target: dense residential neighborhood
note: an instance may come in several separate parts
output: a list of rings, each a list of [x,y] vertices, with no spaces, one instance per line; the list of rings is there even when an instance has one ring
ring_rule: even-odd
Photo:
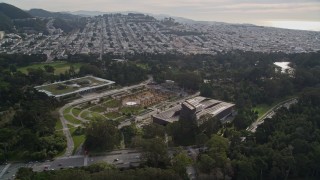
[[[109,53],[122,55],[126,54],[147,53],[163,54],[168,53],[191,54],[214,54],[218,52],[237,50],[263,52],[280,52],[291,53],[310,52],[320,50],[320,32],[291,30],[243,24],[211,23],[202,23],[198,22],[188,23],[179,23],[171,18],[167,18],[160,20],[148,15],[130,13],[126,15],[122,14],[106,14],[102,16],[90,17],[86,18],[86,23],[80,28],[76,28],[69,32],[65,32],[61,29],[54,26],[54,19],[49,19],[47,23],[48,34],[38,33],[18,34],[10,33],[6,34],[0,42],[0,52],[11,54],[15,53],[32,54],[44,53],[48,56],[48,60],[57,59],[63,59],[67,58],[69,54],[105,54]]]
[[[176,180],[215,179],[220,180],[247,179],[306,179],[315,180],[320,178],[320,35],[319,31],[291,30],[247,24],[235,24],[210,21],[199,21],[183,18],[139,13],[134,11],[107,13],[96,11],[52,12],[41,9],[24,10],[6,3],[0,3],[0,179],[13,180],[99,180],[103,179],[128,180]],[[241,2],[242,13],[253,7],[246,2]],[[206,0],[192,1],[193,5],[213,3]],[[73,0],[72,6],[82,5],[84,0]],[[65,5],[68,1],[56,1],[56,6]],[[49,0],[39,0],[39,4],[50,4]],[[16,0],[17,4],[29,3]],[[228,12],[236,7],[232,4]],[[163,2],[157,1],[157,6]],[[287,9],[281,6],[281,11]]]

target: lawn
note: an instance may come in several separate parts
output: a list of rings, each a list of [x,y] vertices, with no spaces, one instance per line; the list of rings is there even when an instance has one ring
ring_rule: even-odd
[[[85,139],[85,135],[81,135],[77,136],[73,135],[72,137],[74,142],[74,148],[73,153],[77,152],[76,151],[83,142],[84,144]]]
[[[43,63],[35,64],[19,68],[18,67],[18,71],[20,71],[25,74],[29,73],[28,72],[28,69],[31,68],[35,69],[40,68],[44,70],[44,66],[47,65],[53,66],[55,70],[54,73],[56,75],[60,75],[58,74],[64,73],[68,70],[69,70],[71,64],[74,67],[76,72],[78,72],[80,68],[84,63],[69,63],[65,61],[58,61],[60,62],[47,63]]]
[[[82,103],[79,105],[78,106],[79,109],[83,110],[92,106],[92,105],[87,102],[86,103]]]
[[[83,113],[82,111],[81,117],[85,119],[90,118],[89,116],[90,112],[91,111],[84,111]]]
[[[55,126],[55,130],[59,130],[63,129],[62,123],[61,123],[60,119],[58,119]]]
[[[105,103],[102,104],[106,106],[109,108],[115,108],[120,106],[121,105],[121,101],[116,99],[111,99],[113,100],[108,101]]]
[[[91,115],[92,115],[92,119],[95,120],[105,119],[106,118],[102,115],[98,113],[94,112],[92,112]]]
[[[122,114],[118,112],[109,112],[104,115],[109,119],[112,119],[113,120],[122,116]]]
[[[82,110],[76,107],[75,106],[72,110],[72,114],[76,117],[80,114],[81,111]]]
[[[74,146],[73,153],[75,153],[75,152],[78,148],[85,140],[85,135],[74,135],[74,132],[76,129],[77,128],[70,125],[68,125],[68,127],[72,136],[74,142]]]
[[[120,109],[120,112],[127,114],[130,113],[133,115],[135,115],[139,113],[139,112],[143,110],[143,108],[139,106],[133,106],[131,107],[124,107]]]
[[[253,110],[258,112],[258,116],[259,118],[264,114],[271,108],[272,108],[272,105],[262,104],[261,104],[257,105],[257,106],[253,108]]]
[[[104,107],[100,105],[97,105],[95,106],[91,108],[90,107],[90,111],[92,111],[100,113],[106,111],[106,107]]]
[[[81,121],[75,118],[71,115],[70,114],[66,114],[65,116],[64,114],[65,119],[69,121],[70,123],[77,124],[81,123]]]
[[[57,134],[64,136],[63,131],[63,127],[61,122],[59,118],[56,123],[55,129]]]
[[[70,107],[66,108],[63,112],[63,114],[68,114],[72,108],[73,107]]]

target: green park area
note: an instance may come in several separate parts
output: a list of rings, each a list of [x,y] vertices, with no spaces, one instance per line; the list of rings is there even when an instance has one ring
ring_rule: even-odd
[[[44,66],[46,65],[50,65],[51,66],[55,69],[54,74],[56,75],[60,75],[58,74],[64,73],[70,69],[70,66],[73,66],[75,70],[75,72],[77,72],[81,69],[79,68],[85,63],[71,63],[64,61],[57,61],[59,62],[45,63],[40,63],[34,64],[27,66],[18,68],[18,70],[22,72],[23,73],[27,74],[28,73],[28,69],[33,68],[31,69],[36,69],[40,68],[44,70]]]

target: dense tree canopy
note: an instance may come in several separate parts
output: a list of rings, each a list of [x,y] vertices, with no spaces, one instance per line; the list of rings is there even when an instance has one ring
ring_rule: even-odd
[[[230,157],[232,159],[235,170],[236,177],[243,179],[256,179],[261,176],[266,178],[275,179],[297,178],[320,177],[319,166],[319,131],[320,93],[319,89],[314,89],[304,93],[299,99],[299,103],[292,106],[289,110],[285,108],[279,109],[276,115],[270,119],[266,119],[265,122],[258,127],[256,132],[253,136],[255,141],[249,140],[243,143],[234,143],[238,145],[232,147]]]
[[[117,124],[112,121],[104,120],[100,120],[90,123],[89,125],[86,129],[86,139],[84,144],[86,149],[89,150],[101,151],[106,150],[111,150],[120,145],[121,138],[121,134],[116,125]]]
[[[91,172],[92,167],[88,166],[90,167],[85,167],[77,169],[70,169],[53,171],[41,172],[36,173],[31,171],[31,169],[24,168],[20,169],[17,175],[17,179],[22,180],[44,180],[42,179],[51,180],[71,180],[76,178],[78,180],[105,180],[103,179],[125,180],[129,179],[134,180],[148,180],[152,179],[165,180],[178,180],[183,179],[179,175],[172,170],[169,169],[167,170],[156,168],[141,168],[133,170],[126,170],[122,171],[115,169],[113,169],[108,166],[98,171]],[[96,165],[91,165],[94,166]]]

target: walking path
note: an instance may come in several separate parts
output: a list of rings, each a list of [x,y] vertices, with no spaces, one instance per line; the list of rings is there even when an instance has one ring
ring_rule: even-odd
[[[59,111],[60,120],[62,124],[63,128],[63,132],[66,137],[67,143],[67,147],[65,152],[63,156],[66,157],[71,156],[74,148],[74,144],[71,134],[67,125],[67,123],[69,123],[64,117],[63,113],[64,111],[68,106],[63,106]]]
[[[0,175],[0,180],[4,174],[11,165],[10,163],[8,164],[7,164],[1,172]]]

